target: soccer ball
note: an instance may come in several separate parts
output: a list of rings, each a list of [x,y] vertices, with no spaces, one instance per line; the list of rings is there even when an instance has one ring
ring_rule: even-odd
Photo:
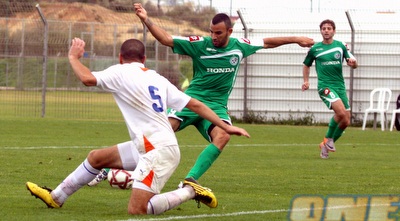
[[[133,181],[132,175],[130,171],[128,171],[121,169],[111,169],[108,174],[107,178],[111,187],[123,189],[129,189],[132,187]]]

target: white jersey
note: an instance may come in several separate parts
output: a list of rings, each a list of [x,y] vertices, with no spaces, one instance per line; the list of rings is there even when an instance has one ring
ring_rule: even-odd
[[[165,78],[152,70],[146,69],[142,63],[127,63],[114,65],[103,71],[97,72],[92,72],[97,80],[97,86],[103,90],[112,93],[116,102],[120,109],[127,125],[130,136],[132,140],[138,148],[139,152],[142,154],[149,151],[148,147],[149,143],[151,148],[173,145],[177,145],[177,140],[169,122],[166,112],[169,107],[180,111],[186,106],[190,99],[190,97],[179,90]]]

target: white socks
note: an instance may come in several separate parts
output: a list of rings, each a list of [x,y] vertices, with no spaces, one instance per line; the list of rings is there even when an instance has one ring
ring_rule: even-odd
[[[183,188],[180,188],[176,190],[153,196],[148,203],[147,215],[148,214],[153,214],[155,215],[160,214],[168,210],[170,210],[191,199],[195,198],[195,193],[192,187],[188,186],[184,186]]]
[[[99,171],[91,166],[86,158],[85,161],[79,166],[60,184],[51,192],[52,197],[55,201],[57,203],[61,206],[66,200],[72,194],[95,178]]]

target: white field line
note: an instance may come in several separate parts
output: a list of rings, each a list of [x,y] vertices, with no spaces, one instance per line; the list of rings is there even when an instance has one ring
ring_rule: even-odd
[[[364,204],[362,205],[346,205],[329,207],[313,208],[314,209],[306,208],[300,208],[291,210],[289,209],[266,210],[256,211],[245,211],[237,212],[222,214],[202,214],[198,215],[178,216],[172,216],[161,218],[138,219],[134,219],[120,220],[121,221],[157,221],[180,220],[187,220],[205,218],[228,217],[242,216],[249,215],[259,214],[276,213],[281,213],[293,211],[294,212],[299,211],[322,210],[326,210],[326,209],[330,210],[350,208],[359,207],[385,207],[392,206],[389,204]]]
[[[101,146],[41,146],[37,147],[0,147],[0,150],[20,150],[39,149],[91,149],[104,148]],[[230,144],[226,146],[231,147],[270,147],[301,146],[313,146],[317,145],[315,143],[309,144],[301,144],[297,143],[287,144],[272,144],[265,143],[261,144]],[[377,143],[369,143],[368,146],[400,146],[400,143],[393,144]],[[348,143],[341,143],[340,146],[353,146],[364,145],[366,144]],[[181,148],[192,147],[204,147],[207,145],[205,144],[203,145],[180,145]]]

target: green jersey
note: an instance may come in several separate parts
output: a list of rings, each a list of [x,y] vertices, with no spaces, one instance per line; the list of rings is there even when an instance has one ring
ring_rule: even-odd
[[[223,106],[227,106],[228,99],[234,85],[239,68],[242,59],[254,53],[258,50],[263,48],[263,42],[261,39],[257,42],[252,42],[247,39],[240,39],[231,37],[227,46],[222,48],[216,47],[213,45],[211,37],[206,37],[192,36],[190,37],[174,37],[174,43],[173,52],[178,54],[191,56],[193,63],[193,79],[185,92],[192,97],[209,104],[212,103],[216,103]]]
[[[354,56],[348,51],[346,44],[340,41],[335,40],[330,44],[325,44],[321,42],[315,44],[309,51],[303,63],[305,65],[309,67],[311,66],[315,59],[316,70],[318,79],[318,88],[331,87],[336,89],[345,90],[345,84],[342,69],[343,62],[344,58],[349,58]]]

